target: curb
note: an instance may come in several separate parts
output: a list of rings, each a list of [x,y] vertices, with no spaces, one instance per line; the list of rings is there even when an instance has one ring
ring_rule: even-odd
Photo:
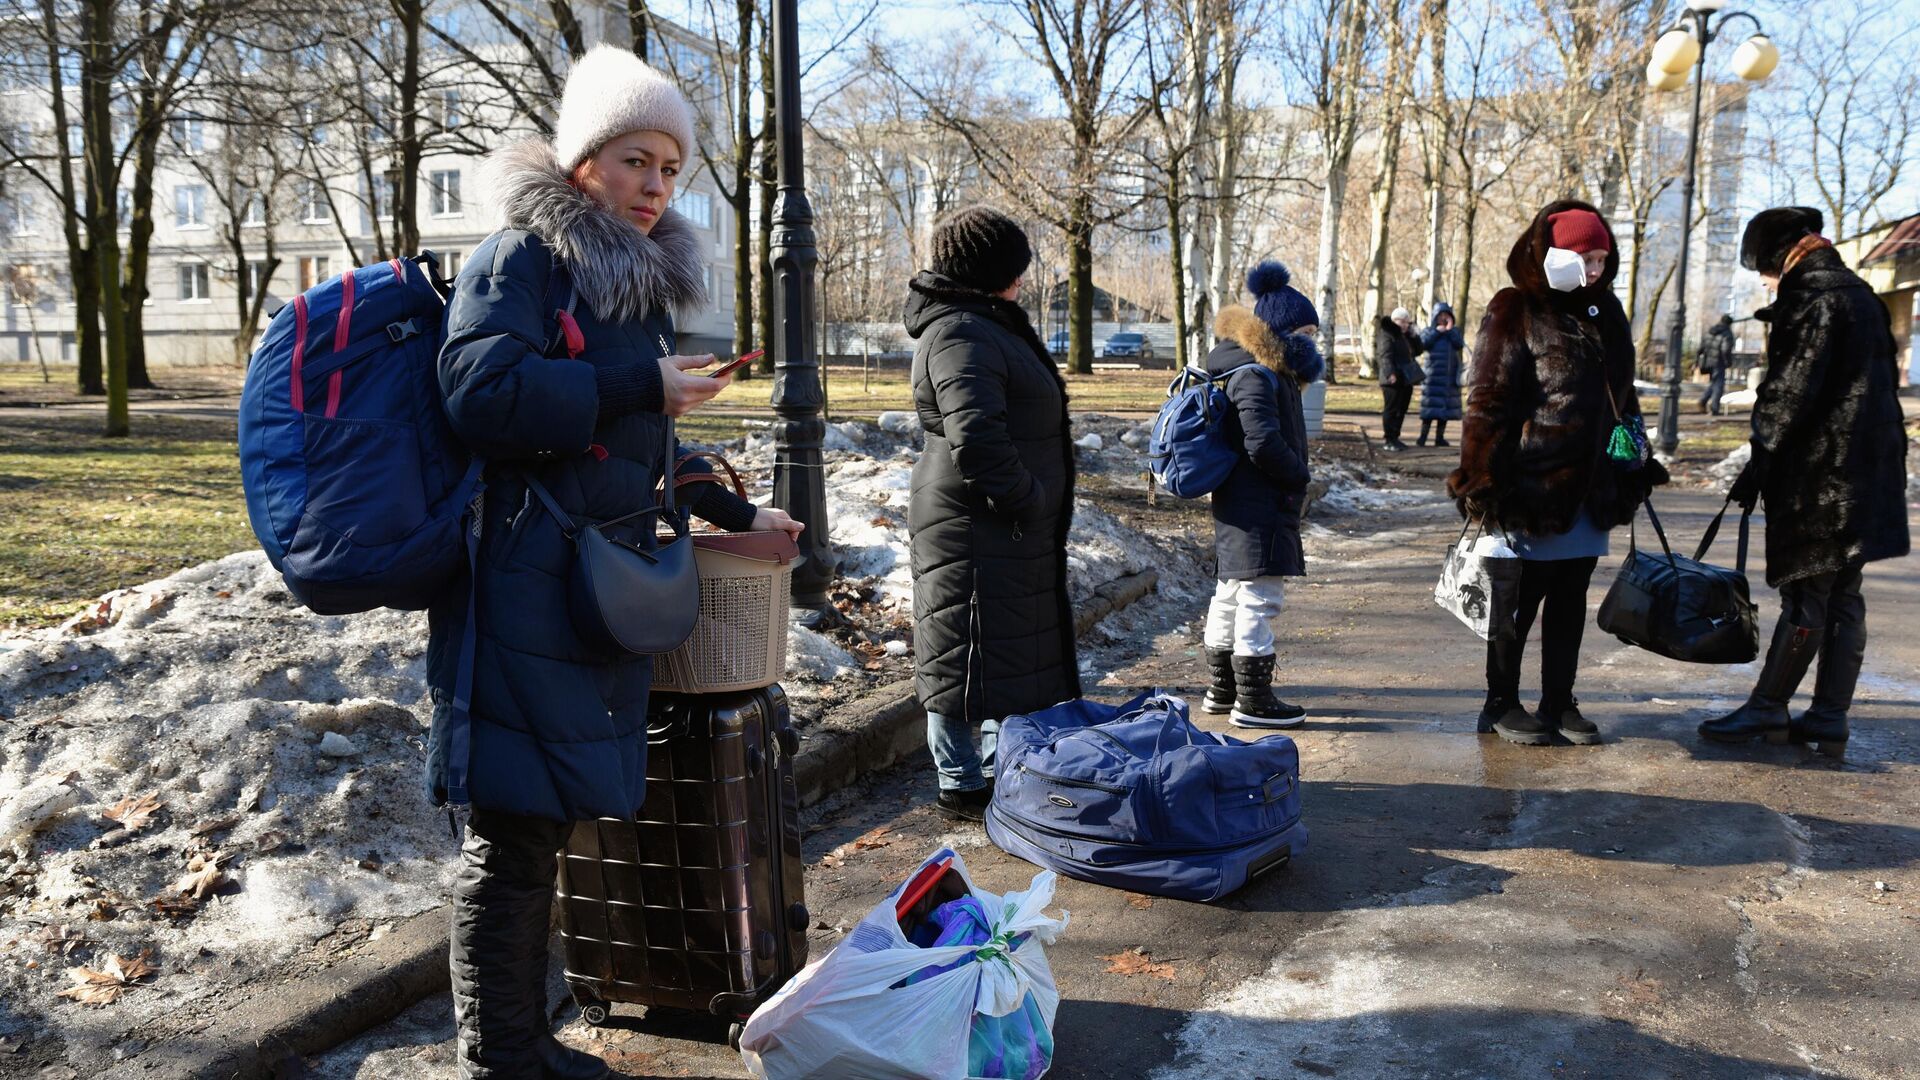
[[[331,967],[269,987],[235,987],[219,994],[206,1012],[210,1019],[198,1028],[153,1033],[147,1050],[120,1065],[123,1072],[152,1080],[191,1080],[299,1074],[287,1060],[326,1050],[390,1019],[426,997],[449,989],[447,957],[451,912],[446,904],[399,921],[392,933],[354,951]],[[833,728],[808,736],[794,766],[802,806],[812,805],[866,773],[884,769],[926,751],[923,714],[913,694],[911,679],[885,685],[835,712]],[[1104,582],[1076,614],[1076,633],[1082,636],[1101,620],[1146,596],[1157,585],[1157,571],[1148,570]]]

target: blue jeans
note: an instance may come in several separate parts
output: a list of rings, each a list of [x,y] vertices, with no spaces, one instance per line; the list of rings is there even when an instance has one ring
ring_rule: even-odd
[[[984,788],[994,773],[998,720],[985,720],[981,726],[981,747],[976,751],[972,737],[971,726],[966,720],[929,712],[927,716],[929,746],[938,774],[938,788],[943,791],[969,791]]]

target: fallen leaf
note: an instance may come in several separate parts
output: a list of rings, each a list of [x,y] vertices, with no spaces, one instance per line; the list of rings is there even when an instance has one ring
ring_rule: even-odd
[[[1128,903],[1131,907],[1142,910],[1149,909],[1153,906],[1153,898],[1142,894],[1127,893],[1126,898]]]
[[[174,891],[197,900],[202,900],[225,884],[228,879],[219,859],[205,860],[196,857],[187,874],[174,884]]]
[[[1176,979],[1176,971],[1171,963],[1156,963],[1140,948],[1097,958],[1107,961],[1106,973],[1126,975],[1152,975],[1172,981]]]
[[[855,850],[866,850],[890,845],[893,841],[885,836],[892,831],[892,826],[880,826],[857,838],[850,843]]]
[[[223,599],[230,599],[233,594],[230,590],[222,590],[215,593],[216,598]]]
[[[199,837],[204,837],[216,832],[224,831],[232,828],[240,822],[241,818],[237,815],[230,815],[197,824],[190,831],[192,836]]]
[[[69,998],[84,1004],[105,1005],[114,1003],[127,988],[158,971],[150,962],[151,954],[149,949],[129,961],[112,953],[100,970],[79,966],[66,972],[75,984],[55,996]]]
[[[88,921],[111,921],[117,917],[119,908],[107,897],[100,897],[89,902],[87,916]]]
[[[70,954],[74,949],[90,941],[85,934],[61,924],[44,928],[35,938],[50,953]]]
[[[150,903],[155,912],[164,917],[175,920],[190,917],[198,912],[201,905],[199,900],[191,896],[179,895],[163,895],[153,899]]]
[[[153,815],[166,804],[157,798],[155,791],[141,795],[124,797],[112,807],[102,812],[102,816],[115,821],[130,832],[136,831],[149,824]]]

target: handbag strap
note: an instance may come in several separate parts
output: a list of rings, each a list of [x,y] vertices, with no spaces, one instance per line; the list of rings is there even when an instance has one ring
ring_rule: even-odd
[[[574,541],[578,531],[571,518],[560,506],[550,492],[529,470],[521,475],[524,482],[559,526],[568,541]],[[663,476],[662,488],[664,492],[658,505],[639,509],[608,521],[597,523],[595,527],[615,524],[643,514],[658,512],[677,525],[685,526],[676,510],[674,492],[676,484],[666,483]],[[666,451],[662,459],[669,462],[673,460],[672,450],[675,444],[673,423],[669,418],[665,433]],[[685,528],[676,528],[676,532],[683,532]]]
[[[1642,504],[1663,550],[1671,566],[1677,570],[1677,564],[1670,545],[1651,502],[1651,497],[1642,500]],[[1637,545],[1632,523],[1630,526],[1630,546],[1637,549]]]
[[[1740,519],[1737,548],[1736,571],[1745,575],[1750,542],[1751,509],[1744,509]],[[1694,557],[1695,561],[1704,561],[1706,555],[1716,538],[1725,515],[1731,503],[1730,495],[1703,534]]]
[[[718,453],[710,451],[692,451],[680,455],[675,468],[675,487],[696,483],[709,482],[708,475],[697,474],[684,476],[679,473],[679,467],[693,460],[705,460],[718,466],[730,480],[736,494],[742,498],[746,498],[746,492],[740,476],[737,471],[727,459]]]

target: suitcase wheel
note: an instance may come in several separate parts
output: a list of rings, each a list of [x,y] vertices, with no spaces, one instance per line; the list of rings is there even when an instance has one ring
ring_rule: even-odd
[[[728,1044],[732,1050],[738,1052],[740,1048],[740,1043],[744,1030],[744,1024],[736,1021],[729,1024],[727,1036]]]
[[[591,999],[581,1006],[581,1018],[591,1026],[599,1027],[606,1024],[610,1017],[610,1006],[605,1002],[598,999]]]

